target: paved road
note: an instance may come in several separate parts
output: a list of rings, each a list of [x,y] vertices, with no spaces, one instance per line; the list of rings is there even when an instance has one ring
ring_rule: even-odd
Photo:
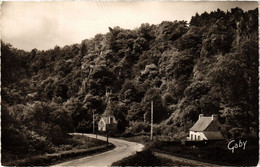
[[[57,166],[111,166],[112,163],[117,161],[134,154],[138,151],[141,151],[144,147],[144,145],[138,143],[126,141],[124,140],[112,138],[109,138],[109,142],[114,144],[116,147],[115,149],[102,153],[91,156],[89,156],[82,158],[66,162],[54,165]],[[96,138],[96,135],[90,134],[83,134],[85,135],[92,138]],[[98,139],[105,140],[106,140],[106,137],[100,136],[98,134]]]

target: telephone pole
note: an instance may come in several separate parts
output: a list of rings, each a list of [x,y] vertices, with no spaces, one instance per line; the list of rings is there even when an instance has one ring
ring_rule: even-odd
[[[153,101],[151,101],[151,133],[150,140],[153,140]]]
[[[92,110],[93,112],[93,134],[95,134],[95,123],[94,110]]]
[[[108,127],[106,123],[106,133],[107,141],[106,142],[108,148]]]

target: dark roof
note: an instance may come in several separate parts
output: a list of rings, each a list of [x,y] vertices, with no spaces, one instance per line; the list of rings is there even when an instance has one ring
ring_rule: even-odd
[[[213,122],[212,117],[201,117],[190,129],[190,130],[195,131],[203,131]]]
[[[207,139],[210,140],[217,140],[224,139],[223,135],[219,132],[203,132]]]

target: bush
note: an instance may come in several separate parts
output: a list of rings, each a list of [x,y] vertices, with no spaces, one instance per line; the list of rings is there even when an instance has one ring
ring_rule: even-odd
[[[258,161],[258,144],[254,141],[256,140],[248,140],[248,143],[245,150],[241,148],[239,149],[234,153],[227,149],[227,146],[228,142],[226,141],[212,141],[196,142],[190,141],[192,142],[188,142],[184,145],[183,145],[178,141],[156,141],[151,144],[151,148],[156,150],[165,152],[179,156],[206,162],[215,163],[223,165],[247,165],[245,166],[252,165],[256,165]]]
[[[140,152],[136,152],[138,153],[134,155],[123,159],[124,160],[121,160],[112,164],[112,166],[148,166],[161,165],[161,160],[156,157],[155,157],[150,149],[146,149]]]
[[[149,132],[150,128],[149,124],[148,123],[140,122],[132,122],[129,128],[126,129],[125,134],[139,134],[137,135],[145,134],[145,132]]]
[[[5,157],[4,162],[2,158],[2,163],[6,166],[22,166],[47,165],[55,163],[60,160],[64,160],[77,157],[91,155],[98,152],[103,152],[110,149],[114,148],[114,145],[110,144],[109,144],[107,148],[106,141],[90,138],[83,135],[73,135],[75,136],[71,136],[64,139],[64,143],[60,145],[53,148],[53,152],[54,150],[56,152],[52,154],[45,154],[32,156],[32,153],[29,157],[28,155],[23,159],[15,160],[17,159]],[[35,143],[39,145],[38,148],[39,146],[40,151],[35,150],[35,154],[41,151],[41,150],[40,146],[44,146],[41,145],[43,143]],[[33,136],[37,136],[33,138],[39,137],[33,133],[32,132]]]

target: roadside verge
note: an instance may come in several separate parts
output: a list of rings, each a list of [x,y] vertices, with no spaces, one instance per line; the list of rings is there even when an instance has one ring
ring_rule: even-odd
[[[221,166],[219,165],[210,163],[202,162],[198,161],[185,158],[179,157],[172,155],[164,153],[153,151],[153,153],[156,157],[165,158],[170,160],[176,163],[183,164],[189,164],[191,166]],[[176,164],[171,164],[174,165]],[[162,165],[164,165],[163,163]]]
[[[56,153],[49,154],[39,155],[24,159],[10,162],[3,165],[8,166],[36,166],[34,165],[41,166],[47,166],[61,162],[73,159],[80,158],[83,156],[87,156],[95,154],[104,152],[112,149],[116,147],[113,144],[109,143],[108,147],[105,145],[94,147],[87,149],[81,149],[65,151],[60,152]]]

